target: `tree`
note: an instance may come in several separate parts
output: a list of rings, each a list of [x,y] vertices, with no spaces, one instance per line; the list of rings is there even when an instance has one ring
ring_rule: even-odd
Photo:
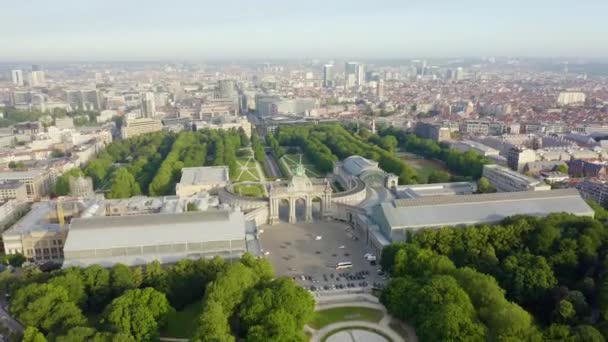
[[[562,165],[558,165],[555,170],[558,172],[562,173],[567,175],[569,170],[568,166],[565,164],[560,164]]]
[[[450,181],[451,177],[448,173],[443,171],[438,170],[434,170],[429,174],[428,179],[428,183],[445,183]]]
[[[102,310],[110,300],[111,289],[110,286],[110,272],[106,269],[98,265],[93,265],[84,269],[82,273],[85,287],[87,294],[87,307],[98,312]]]
[[[227,316],[221,304],[215,301],[206,301],[202,314],[199,319],[198,329],[196,335],[203,341],[228,342],[236,341],[230,332],[230,327],[228,324]]]
[[[496,192],[496,190],[492,185],[489,180],[485,177],[482,177],[478,179],[477,184],[477,192],[480,193],[492,193]]]
[[[86,320],[79,309],[76,304],[69,300],[67,291],[61,287],[49,284],[31,284],[17,291],[11,302],[11,310],[25,325],[37,327],[42,331],[46,333],[60,333],[66,331],[72,327],[84,324]]]
[[[391,153],[395,153],[394,152],[398,145],[398,141],[395,137],[391,135],[388,135],[381,138],[380,146]]]
[[[167,273],[163,270],[161,265],[159,261],[155,260],[146,266],[143,281],[143,287],[151,287],[161,292],[166,293],[168,288],[167,277]]]
[[[586,202],[588,203],[590,207],[594,210],[596,219],[601,222],[606,222],[608,219],[608,210],[601,206],[595,201],[590,199],[589,198]]]
[[[519,302],[524,303],[530,303],[540,301],[547,295],[549,290],[556,286],[557,282],[552,269],[543,256],[537,256],[527,253],[523,253],[516,255],[508,256],[502,263],[501,277],[508,294]]]
[[[272,311],[266,316],[262,317],[261,324],[253,326],[246,335],[246,342],[261,342],[302,341],[302,327],[297,324],[293,317],[283,309],[277,309],[276,311]]]
[[[58,178],[55,187],[55,194],[60,196],[64,196],[69,195],[70,191],[70,187],[69,180],[72,177],[80,177],[85,175],[82,170],[78,168],[75,168],[68,171],[62,175]]]
[[[131,289],[137,288],[141,283],[141,282],[138,283],[134,277],[134,273],[132,272],[130,268],[123,264],[116,264],[111,268],[110,273],[111,286],[112,292],[114,296],[119,296],[125,291]]]
[[[140,188],[132,174],[125,168],[121,167],[115,172],[110,189],[110,193],[108,195],[109,198],[127,198],[141,194]]]
[[[23,254],[19,253],[14,253],[16,254],[10,254],[6,256],[6,260],[8,264],[14,267],[21,267],[26,260],[27,260],[25,256]]]
[[[36,328],[32,326],[28,326],[25,330],[23,335],[22,342],[47,342],[47,340],[43,334]]]
[[[557,321],[566,323],[570,321],[576,315],[576,311],[572,303],[566,300],[561,300],[558,304],[555,310],[554,315],[555,316]]]
[[[73,271],[67,273],[64,275],[55,277],[50,280],[49,284],[64,288],[68,295],[69,300],[73,302],[82,307],[85,304],[86,300],[85,286],[80,275]]]
[[[312,317],[314,310],[315,301],[308,292],[288,278],[279,278],[261,286],[249,292],[245,300],[241,305],[240,309],[239,316],[243,325],[248,331],[247,336],[254,333],[250,330],[260,329],[266,332],[272,332],[271,335],[276,336],[298,336],[302,330],[305,323],[307,323]],[[270,316],[280,314],[281,318],[288,319],[288,324],[283,324],[275,325],[276,319],[265,320]],[[277,340],[292,340],[287,338]]]
[[[138,341],[149,341],[157,339],[158,329],[166,324],[167,317],[173,310],[165,296],[165,295],[151,288],[139,289],[129,290],[119,297],[115,298],[106,309],[104,314],[103,323],[107,324],[115,331],[131,335]]]

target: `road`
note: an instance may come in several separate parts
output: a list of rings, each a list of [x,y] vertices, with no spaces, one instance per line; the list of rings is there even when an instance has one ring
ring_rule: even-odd
[[[270,153],[266,153],[266,156],[264,164],[266,170],[268,175],[271,177],[280,178],[283,176],[278,165],[276,160],[272,154]]]
[[[18,334],[22,334],[24,329],[22,325],[8,314],[9,313],[5,310],[3,305],[0,305],[0,324],[2,324],[6,327],[13,333]]]

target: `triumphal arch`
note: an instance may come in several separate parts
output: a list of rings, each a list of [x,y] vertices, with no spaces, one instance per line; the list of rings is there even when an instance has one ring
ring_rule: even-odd
[[[306,174],[304,166],[299,163],[291,179],[292,180],[272,183],[269,188],[269,216],[268,223],[275,224],[279,222],[279,207],[282,202],[288,202],[288,207],[289,211],[288,218],[289,223],[297,223],[296,210],[296,203],[303,201],[305,209],[305,222],[313,222],[313,216],[312,211],[313,205],[313,201],[320,201],[320,213],[321,219],[331,216],[330,209],[331,211],[332,188],[329,180],[325,178],[315,179],[310,179]]]

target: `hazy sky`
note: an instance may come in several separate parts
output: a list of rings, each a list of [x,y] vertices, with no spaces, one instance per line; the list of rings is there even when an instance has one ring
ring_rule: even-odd
[[[484,56],[559,56],[608,57],[608,0],[365,0],[153,0],[0,0],[0,60],[26,59],[31,60],[125,60],[246,58],[341,57],[380,58]]]

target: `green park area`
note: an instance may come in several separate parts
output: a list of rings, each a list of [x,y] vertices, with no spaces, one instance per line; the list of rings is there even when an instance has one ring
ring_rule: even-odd
[[[365,321],[377,323],[381,320],[384,315],[382,311],[375,309],[363,307],[337,307],[339,308],[334,308],[316,311],[312,320],[309,324],[311,327],[318,330],[328,325],[345,321]]]
[[[298,164],[302,164],[306,171],[307,176],[312,177],[321,177],[322,173],[315,167],[314,163],[310,162],[304,154],[285,154],[280,160],[281,165],[284,169],[290,176],[293,175]]]
[[[254,181],[260,181],[261,177],[258,170],[256,160],[252,157],[241,157],[236,160],[237,167],[233,181],[237,182]]]
[[[172,312],[168,317],[167,321],[167,325],[164,330],[162,336],[170,336],[174,338],[186,338],[190,337],[197,327],[197,320],[202,310],[203,301],[200,300],[187,306],[181,310]]]
[[[427,183],[431,175],[440,171],[452,175],[452,174],[442,162],[436,160],[428,159],[418,155],[412,153],[406,152],[397,152],[397,156],[403,161],[412,167],[416,172],[420,183]]]
[[[261,184],[255,183],[253,184],[240,184],[234,185],[233,192],[241,196],[259,198],[266,197],[266,192],[264,186]]]

